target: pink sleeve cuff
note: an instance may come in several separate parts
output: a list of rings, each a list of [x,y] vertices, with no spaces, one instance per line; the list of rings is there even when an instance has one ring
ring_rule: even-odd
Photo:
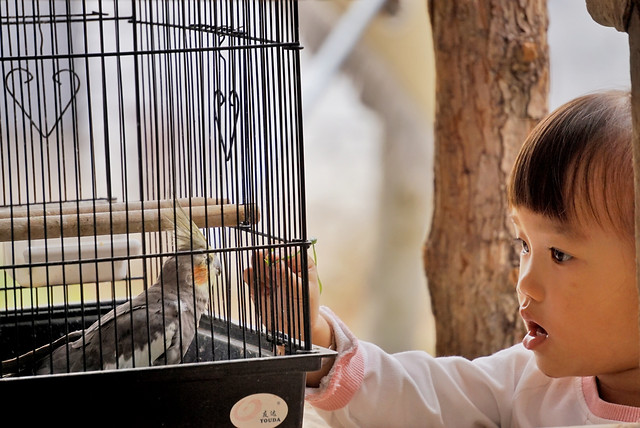
[[[364,357],[357,339],[340,319],[328,307],[321,307],[320,312],[333,328],[336,345],[337,357],[330,372],[322,379],[318,388],[306,388],[306,401],[318,409],[329,411],[340,409],[346,405],[360,387],[364,377]]]

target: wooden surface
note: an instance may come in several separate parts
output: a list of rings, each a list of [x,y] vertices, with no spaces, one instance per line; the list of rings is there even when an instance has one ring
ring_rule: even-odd
[[[173,224],[168,219],[173,218],[172,201],[148,201],[143,203],[99,205],[98,210],[92,206],[66,206],[62,211],[58,209],[47,210],[37,209],[27,215],[26,211],[20,211],[11,216],[4,210],[0,217],[0,242],[36,239],[148,232],[173,229]],[[190,201],[186,200],[181,204],[187,213],[199,227],[207,227],[236,226],[242,223],[257,223],[260,215],[254,205],[216,204],[217,200],[209,200],[199,199]]]
[[[619,31],[627,31],[632,9],[632,0],[586,0],[586,6],[588,11],[594,20],[600,24],[606,26],[614,27]]]
[[[430,235],[425,247],[425,263],[437,329],[436,349],[438,355],[460,355],[470,358],[495,352],[519,341],[523,334],[514,287],[517,280],[518,256],[512,245],[512,226],[508,219],[505,184],[516,154],[531,129],[547,112],[549,60],[546,34],[548,22],[545,0],[517,2],[503,0],[486,3],[471,1],[430,0],[429,4],[432,24],[436,62],[435,180],[434,216]]]
[[[87,213],[102,213],[112,211],[139,210],[151,210],[161,208],[169,208],[173,207],[173,200],[145,201],[115,202],[111,202],[101,199],[93,201],[66,202],[56,203],[36,204],[15,206],[12,208],[6,207],[0,208],[0,219],[34,216]],[[176,200],[181,207],[226,204],[230,202],[226,199],[195,197],[193,198],[180,198]]]

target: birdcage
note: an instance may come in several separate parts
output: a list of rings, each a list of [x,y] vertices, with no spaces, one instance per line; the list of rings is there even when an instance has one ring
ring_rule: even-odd
[[[3,87],[0,93],[0,371],[0,394],[3,407],[32,420],[65,413],[64,423],[120,425],[123,417],[128,425],[297,426],[301,424],[305,372],[318,368],[326,350],[313,348],[310,339],[306,270],[301,266],[298,281],[282,276],[282,293],[264,293],[242,279],[251,263],[296,260],[304,266],[310,243],[306,237],[297,0],[111,0],[75,1],[0,1],[0,63]],[[190,255],[191,281],[177,286],[194,288],[196,257],[216,261],[217,276],[208,271],[204,296],[191,290],[192,303],[166,291],[171,278],[163,266],[178,262]],[[181,248],[176,237],[178,209],[202,230],[207,247]],[[114,334],[115,360],[107,364],[109,350],[99,349],[98,360],[71,356],[70,350],[86,348],[90,333],[102,338]],[[139,295],[147,298],[125,326],[113,322],[121,310],[132,314]],[[178,361],[168,361],[169,337],[180,342]],[[198,316],[182,315],[201,301],[206,301]],[[63,355],[63,370],[54,370],[52,355]],[[170,319],[167,301],[176,307],[176,319]],[[157,303],[152,291],[156,280],[161,286]],[[150,351],[159,345],[161,356],[152,361]],[[179,334],[190,324],[194,335]],[[154,337],[159,322],[163,335]]]

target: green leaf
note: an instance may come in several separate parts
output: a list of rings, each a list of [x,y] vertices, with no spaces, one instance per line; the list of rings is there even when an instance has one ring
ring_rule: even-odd
[[[311,238],[310,240],[312,248],[313,253],[313,257],[316,268],[317,270],[317,255],[315,246],[317,242],[317,238]],[[318,274],[317,273],[320,295],[322,292],[322,283]]]

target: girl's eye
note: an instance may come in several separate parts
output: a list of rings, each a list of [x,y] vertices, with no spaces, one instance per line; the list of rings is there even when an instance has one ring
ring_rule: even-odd
[[[559,250],[555,248],[550,248],[552,257],[555,262],[560,263],[566,262],[572,259],[574,257],[570,255]]]
[[[525,254],[529,253],[529,249],[528,245],[524,240],[520,238],[516,238],[515,241],[521,245],[521,254]]]

